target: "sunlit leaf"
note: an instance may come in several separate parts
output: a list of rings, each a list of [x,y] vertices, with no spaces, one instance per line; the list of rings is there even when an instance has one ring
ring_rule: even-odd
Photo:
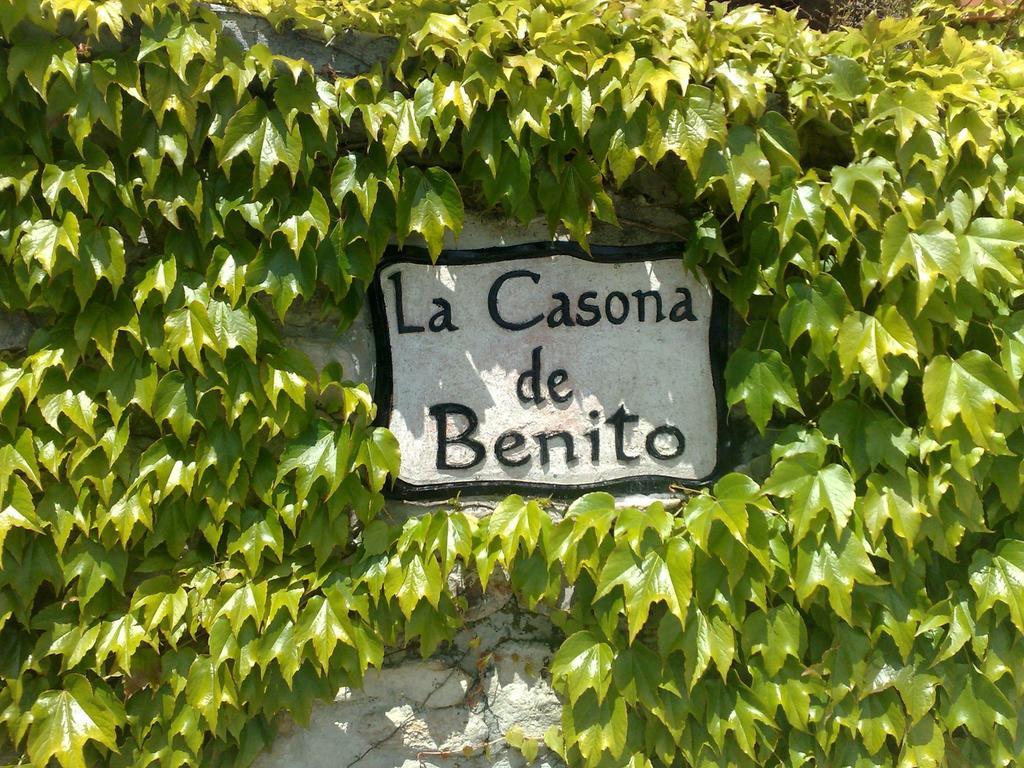
[[[39,765],[45,765],[52,756],[65,768],[86,768],[84,749],[89,742],[95,742],[117,752],[117,728],[125,722],[125,711],[106,690],[96,690],[85,677],[76,674],[65,677],[61,689],[45,691],[32,706],[33,720],[29,735],[28,750],[31,759]]]

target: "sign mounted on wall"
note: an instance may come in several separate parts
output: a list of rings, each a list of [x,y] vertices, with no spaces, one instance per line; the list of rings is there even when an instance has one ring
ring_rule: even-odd
[[[568,494],[596,488],[644,492],[667,490],[671,485],[700,486],[713,476],[719,460],[723,405],[720,382],[725,332],[721,299],[683,266],[680,245],[661,244],[626,248],[593,248],[589,255],[573,244],[548,243],[477,251],[446,251],[435,264],[418,252],[394,251],[380,264],[371,289],[371,306],[378,348],[377,419],[397,437],[403,461],[393,494],[401,498],[442,498],[459,493],[518,491]]]

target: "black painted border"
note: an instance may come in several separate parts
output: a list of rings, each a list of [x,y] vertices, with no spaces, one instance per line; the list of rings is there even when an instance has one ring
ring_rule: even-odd
[[[733,448],[726,428],[727,410],[725,399],[724,370],[728,352],[728,307],[726,298],[716,290],[712,290],[712,314],[709,325],[709,347],[712,381],[716,396],[717,434],[717,455],[715,468],[705,477],[693,481],[662,475],[647,475],[614,479],[597,483],[566,484],[524,481],[453,481],[419,486],[396,478],[386,495],[397,500],[446,500],[461,494],[471,495],[520,493],[557,498],[574,497],[587,492],[601,490],[626,493],[658,493],[680,488],[695,490],[709,486],[722,475]],[[681,258],[685,244],[677,242],[627,246],[592,246],[589,254],[576,242],[539,242],[518,245],[469,250],[444,250],[434,263],[425,248],[389,246],[377,268],[368,290],[372,327],[376,351],[374,399],[378,409],[374,425],[387,427],[392,413],[393,365],[381,279],[381,270],[396,263],[464,265],[565,255],[597,263],[619,263]]]

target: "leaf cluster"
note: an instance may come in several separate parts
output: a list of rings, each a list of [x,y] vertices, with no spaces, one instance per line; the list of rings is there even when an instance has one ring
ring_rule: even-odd
[[[163,0],[28,0],[0,5],[0,309],[28,316],[37,328],[27,347],[0,354],[0,734],[34,766],[246,766],[270,740],[279,713],[307,719],[312,706],[383,662],[383,647],[414,644],[430,655],[462,625],[466,600],[449,587],[456,572],[486,584],[503,575],[526,608],[548,611],[566,635],[549,672],[565,703],[561,730],[546,739],[572,766],[1014,764],[1024,750],[1024,524],[1022,520],[1024,293],[1024,67],[1012,20],[994,30],[957,30],[958,11],[932,4],[909,20],[868,20],[863,29],[821,34],[781,11],[683,3],[508,0],[253,4],[267,18],[326,36],[351,28],[400,37],[390,65],[350,77],[331,76],[257,46],[243,51],[207,8]],[[512,496],[481,521],[452,508],[400,523],[385,514],[384,487],[400,466],[395,438],[373,424],[373,398],[334,364],[318,369],[281,332],[293,308],[315,303],[351,323],[386,244],[420,238],[435,255],[473,207],[528,221],[539,215],[584,243],[596,221],[617,223],[613,197],[654,176],[664,182],[663,198],[690,222],[685,260],[732,301],[743,335],[725,370],[732,423],[748,418],[773,444],[766,478],[734,473],[675,507],[617,508],[606,493],[581,497],[557,523],[543,503]]]

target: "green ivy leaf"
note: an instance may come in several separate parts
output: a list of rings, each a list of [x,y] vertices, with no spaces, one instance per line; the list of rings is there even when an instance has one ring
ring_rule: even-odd
[[[613,684],[616,691],[631,705],[656,700],[658,690],[664,677],[661,659],[657,653],[640,642],[634,642],[629,648],[622,650],[616,655],[613,665]]]
[[[80,231],[78,219],[73,213],[68,212],[60,223],[44,219],[34,222],[21,240],[19,246],[22,257],[26,262],[35,261],[49,274],[53,274],[61,251],[73,256],[77,256]]]
[[[39,164],[37,158],[26,156],[12,156],[8,155],[0,158],[0,191],[11,189],[15,192],[15,200],[19,202],[28,195],[39,172]]]
[[[829,55],[825,57],[826,63],[826,80],[830,88],[830,92],[837,98],[848,101],[853,101],[864,95],[868,88],[869,82],[861,66],[857,61],[842,55]]]
[[[53,210],[57,211],[57,203],[60,193],[65,190],[69,192],[73,198],[78,200],[84,210],[88,210],[89,188],[89,173],[86,167],[79,165],[62,168],[52,164],[48,164],[43,168],[42,181],[42,190],[44,198]]]
[[[793,236],[796,228],[802,224],[813,238],[817,239],[824,227],[824,211],[817,181],[813,179],[805,182],[785,186],[781,193],[774,198],[778,207],[778,214],[775,225],[780,237],[780,245],[785,246]]]
[[[689,544],[679,538],[673,538],[662,548],[652,548],[641,557],[628,546],[618,545],[607,559],[598,577],[596,600],[608,594],[617,586],[622,587],[625,600],[629,639],[631,643],[646,622],[653,602],[663,602],[673,614],[683,622],[691,596],[693,555]]]
[[[726,189],[734,212],[738,217],[749,200],[755,185],[767,190],[770,183],[771,173],[770,165],[759,145],[756,134],[748,125],[734,125],[729,131],[724,152]]]
[[[125,723],[125,712],[103,686],[95,686],[83,676],[74,674],[64,678],[62,689],[43,692],[32,706],[32,724],[29,731],[28,752],[30,758],[36,765],[46,765],[54,756],[63,768],[86,768],[85,747],[89,742],[96,742],[117,753],[117,728]]]
[[[284,234],[290,248],[297,258],[311,231],[317,232],[316,242],[326,236],[330,227],[330,212],[325,197],[315,188],[311,190],[308,203],[302,206],[303,210],[286,218],[275,231]]]
[[[612,647],[588,631],[580,631],[567,638],[559,648],[551,662],[551,674],[553,683],[557,686],[564,686],[571,704],[575,705],[586,691],[591,690],[595,692],[598,705],[605,699],[612,681],[612,669],[614,654]]]
[[[794,577],[796,596],[804,604],[820,586],[827,591],[829,603],[834,611],[849,624],[852,624],[853,591],[855,584],[876,585],[883,583],[876,574],[864,542],[852,529],[848,529],[837,537],[827,534],[819,540],[806,536],[799,544]]]
[[[866,373],[881,392],[885,392],[890,382],[890,370],[886,362],[886,357],[906,356],[916,361],[918,357],[916,341],[911,329],[895,307],[890,306],[881,309],[875,317],[858,311],[846,317],[838,332],[838,351],[840,366],[847,377],[858,372]]]
[[[441,251],[445,229],[450,229],[456,237],[461,233],[464,217],[462,198],[455,182],[447,172],[440,168],[429,168],[422,170],[410,166],[403,171],[401,192],[398,197],[397,214],[398,233],[402,238],[414,232],[420,233],[425,238],[431,257],[435,259]]]
[[[366,467],[370,476],[370,486],[372,490],[379,491],[383,489],[388,477],[397,477],[400,470],[400,461],[399,446],[397,440],[391,432],[384,428],[375,428],[361,445],[357,462],[361,465]]]
[[[138,282],[134,294],[134,301],[137,309],[141,309],[146,300],[153,291],[157,291],[166,303],[177,282],[177,263],[175,259],[167,258],[156,262],[146,273],[143,279]]]
[[[898,697],[892,691],[885,691],[866,697],[860,704],[860,717],[856,728],[863,738],[865,746],[872,754],[882,749],[888,737],[898,741],[906,730],[906,720]]]
[[[223,351],[235,348],[241,348],[246,352],[250,359],[255,362],[258,337],[256,323],[252,315],[246,308],[232,309],[227,303],[215,300],[211,300],[208,306],[208,315],[211,327]]]
[[[818,423],[822,432],[840,448],[847,466],[856,478],[883,463],[893,469],[900,470],[906,465],[908,454],[913,445],[909,428],[903,425],[898,419],[855,400],[842,400],[833,404],[822,413]]]
[[[610,695],[601,701],[591,696],[585,697],[573,707],[572,711],[563,714],[563,730],[568,743],[576,743],[583,758],[591,765],[596,764],[602,756],[609,755],[615,762],[621,757],[626,747],[629,727],[629,718],[624,699],[616,695]]]
[[[935,128],[938,118],[938,103],[935,95],[923,87],[897,87],[883,90],[878,96],[873,108],[872,122],[891,119],[902,142],[908,142],[912,137],[919,126],[926,129]]]
[[[325,480],[327,487],[327,496],[333,494],[338,488],[342,480],[338,473],[339,455],[337,448],[337,436],[325,422],[319,421],[297,440],[292,442],[281,456],[275,481],[279,482],[291,472],[295,472],[295,487],[297,500],[300,504],[309,494],[314,482],[321,477]]]
[[[712,524],[717,520],[722,523],[739,542],[745,542],[749,521],[748,506],[766,507],[760,488],[751,478],[739,473],[729,473],[715,484],[713,493],[703,493],[692,498],[686,505],[683,515],[687,529],[701,548],[707,549]]]
[[[976,443],[991,450],[1002,450],[1002,436],[996,429],[996,405],[1018,413],[1022,406],[1018,388],[1002,368],[996,365],[988,355],[978,350],[970,350],[955,361],[944,355],[933,358],[924,371],[923,391],[929,422],[934,429],[940,432],[949,427],[957,417],[961,420]]]
[[[986,272],[992,272],[1010,285],[1020,287],[1024,282],[1024,273],[1018,253],[1024,241],[1024,223],[1008,219],[978,218],[973,221],[965,232],[957,236],[960,252],[963,258],[965,275],[972,284],[981,287]]]
[[[768,612],[756,612],[751,614],[744,626],[742,634],[743,643],[750,653],[760,653],[764,660],[766,672],[771,676],[777,675],[789,657],[799,660],[807,642],[807,629],[799,613],[793,606],[787,604],[771,608]]]
[[[329,669],[332,656],[339,643],[353,648],[356,644],[354,628],[346,610],[337,610],[330,599],[317,595],[312,598],[302,610],[298,624],[297,636],[303,644],[310,643],[323,669]]]
[[[273,510],[268,510],[263,514],[256,510],[248,510],[243,514],[238,535],[227,546],[227,554],[241,554],[251,574],[257,574],[265,550],[269,549],[280,563],[284,553],[284,534],[278,514]]]
[[[20,528],[42,534],[42,522],[37,515],[30,490],[26,484],[19,477],[15,477],[5,494],[0,512],[0,550],[8,534],[13,528]]]
[[[547,209],[549,228],[553,230],[563,223],[576,240],[585,244],[591,228],[591,212],[596,212],[599,218],[615,223],[616,219],[611,199],[604,190],[601,174],[595,163],[581,153],[574,155],[568,163],[561,156],[540,168],[539,191],[542,197],[552,202]]]
[[[379,184],[379,175],[372,172],[369,158],[352,154],[340,157],[334,168],[331,179],[331,196],[336,206],[340,209],[347,195],[354,194],[364,219],[369,219],[376,203]]]
[[[390,599],[397,596],[400,609],[406,618],[410,618],[419,601],[424,599],[436,608],[441,593],[443,578],[437,560],[432,557],[423,558],[417,553],[410,557],[394,562],[390,566],[384,582],[385,595]]]
[[[195,659],[189,669],[185,689],[187,704],[204,717],[212,729],[216,729],[220,710],[223,704],[222,687],[220,681],[220,673],[212,658],[208,656],[200,656]]]
[[[961,260],[956,237],[936,221],[930,221],[912,229],[904,215],[893,215],[886,221],[881,247],[884,282],[890,282],[906,266],[911,266],[918,281],[918,295],[917,304],[919,312],[926,303],[935,289],[937,279],[941,276],[951,285],[955,285],[961,274]]]
[[[742,402],[758,429],[763,432],[776,406],[785,406],[802,413],[791,371],[784,363],[779,353],[773,350],[759,351],[740,349],[731,356],[725,370],[727,386],[727,401],[730,406]]]
[[[735,658],[735,635],[730,625],[720,615],[710,616],[694,606],[687,620],[682,640],[684,647],[689,650],[684,657],[683,671],[688,691],[692,691],[698,684],[713,660],[723,679]]]
[[[145,629],[141,626],[133,615],[128,613],[115,620],[103,623],[95,647],[97,665],[103,666],[109,656],[113,655],[118,669],[124,673],[130,673],[132,669],[131,662],[133,657],[140,645],[144,642],[152,643]]]
[[[193,427],[196,423],[196,407],[194,387],[181,372],[171,371],[161,378],[156,388],[153,400],[152,415],[157,422],[168,422],[175,435],[182,444],[187,444]]]
[[[83,391],[73,391],[69,389],[53,395],[40,397],[40,408],[41,414],[48,424],[57,430],[61,431],[59,416],[64,415],[76,426],[84,432],[92,439],[96,438],[94,425],[98,414],[97,404]]]
[[[68,583],[77,577],[77,595],[83,605],[88,604],[104,585],[111,584],[118,592],[122,592],[128,560],[126,553],[122,550],[105,548],[99,543],[88,539],[80,538],[67,549],[64,576]]]
[[[254,165],[253,183],[256,190],[261,190],[268,184],[277,166],[283,164],[288,170],[293,181],[299,169],[303,148],[303,141],[296,125],[288,129],[279,111],[269,111],[261,99],[254,98],[233,115],[227,124],[217,156],[221,162],[228,163],[242,153],[248,154]]]
[[[692,83],[687,88],[685,97],[682,102],[682,117],[676,151],[691,169],[691,173],[696,174],[706,148],[712,142],[723,143],[726,135],[726,124],[725,111],[721,102],[712,91],[704,86]]]
[[[1014,539],[1009,539],[1000,543],[996,553],[985,551],[975,553],[970,566],[970,584],[978,598],[976,613],[978,619],[991,609],[999,601],[1007,606],[1012,621],[1019,631],[1024,632],[1024,542]]]
[[[830,274],[817,275],[812,284],[790,283],[786,288],[787,300],[779,315],[779,325],[786,343],[792,348],[800,337],[805,334],[810,337],[813,355],[820,360],[827,360],[835,346],[836,337],[843,319],[849,312],[849,301],[841,285]]]
[[[234,585],[230,590],[221,590],[221,596],[225,598],[216,615],[218,617],[223,616],[227,618],[234,637],[240,636],[245,623],[251,619],[254,625],[258,628],[263,622],[267,601],[267,582],[249,582]]]
[[[548,516],[535,501],[526,502],[523,498],[517,495],[512,495],[503,500],[494,510],[488,520],[487,530],[488,540],[498,540],[505,564],[512,564],[520,548],[527,555],[533,552],[539,542],[542,531],[551,524]]]

